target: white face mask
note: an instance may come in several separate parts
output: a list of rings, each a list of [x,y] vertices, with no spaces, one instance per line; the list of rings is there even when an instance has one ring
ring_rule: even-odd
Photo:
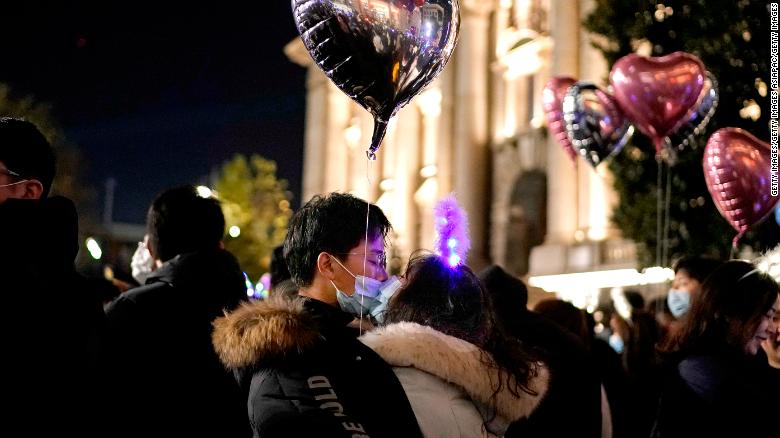
[[[148,277],[154,270],[154,261],[147,247],[144,242],[139,242],[138,247],[132,257],[131,264],[132,275],[135,280],[139,282],[139,284],[143,285]]]
[[[682,290],[670,289],[668,293],[667,300],[671,313],[675,318],[679,318],[685,315],[688,311],[690,307],[690,293],[686,291]]]

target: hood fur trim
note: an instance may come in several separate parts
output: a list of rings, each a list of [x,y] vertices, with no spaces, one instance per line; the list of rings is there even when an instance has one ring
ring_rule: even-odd
[[[297,354],[310,348],[319,340],[319,333],[312,317],[304,311],[303,300],[299,298],[291,299],[280,296],[272,296],[268,300],[245,303],[238,308],[213,322],[212,343],[222,363],[229,369],[239,369],[283,359],[291,354]]]
[[[528,394],[520,390],[518,398],[510,392],[505,382],[495,399],[490,400],[499,377],[497,369],[486,366],[481,359],[482,351],[477,347],[465,341],[442,333],[432,328],[409,322],[400,322],[383,327],[361,336],[360,340],[375,351],[387,362],[393,366],[402,367],[413,367],[462,387],[472,399],[489,406],[494,406],[498,414],[512,422],[529,416],[536,408],[546,393],[549,385],[549,372],[546,366],[539,362],[535,371],[527,385],[536,395]]]

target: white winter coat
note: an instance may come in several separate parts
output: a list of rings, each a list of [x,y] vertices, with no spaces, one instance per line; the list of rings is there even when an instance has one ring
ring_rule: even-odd
[[[401,322],[379,328],[362,336],[360,340],[373,349],[392,366],[406,393],[425,438],[484,437],[502,436],[511,422],[527,417],[532,413],[546,393],[549,383],[549,371],[543,364],[538,364],[537,372],[529,382],[529,388],[537,394],[531,395],[521,391],[519,398],[512,394],[505,383],[495,399],[491,400],[498,377],[498,371],[482,362],[479,348],[465,341],[439,332],[429,327],[407,322]]]

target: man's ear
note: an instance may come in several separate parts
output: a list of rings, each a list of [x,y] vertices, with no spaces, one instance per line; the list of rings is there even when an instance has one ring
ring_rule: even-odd
[[[22,184],[23,191],[21,195],[21,199],[40,199],[43,195],[44,189],[43,185],[40,181],[35,179],[32,179],[27,181]]]
[[[333,280],[335,277],[335,268],[333,260],[331,255],[325,252],[320,252],[317,258],[317,270],[321,275],[329,280]]]

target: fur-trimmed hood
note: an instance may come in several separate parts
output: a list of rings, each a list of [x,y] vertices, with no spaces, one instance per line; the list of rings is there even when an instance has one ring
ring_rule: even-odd
[[[512,422],[527,417],[534,411],[546,394],[549,384],[549,371],[544,364],[538,363],[536,367],[536,373],[532,375],[527,387],[537,394],[530,394],[520,391],[520,399],[512,394],[505,384],[494,400],[490,400],[494,390],[494,382],[498,382],[498,370],[486,366],[481,358],[482,353],[479,348],[463,340],[442,333],[430,327],[408,322],[401,322],[382,327],[362,336],[360,340],[379,354],[386,362],[395,367],[412,367],[436,376],[460,387],[475,401],[488,406],[494,405],[498,414]]]
[[[321,337],[316,320],[310,313],[306,311],[304,298],[291,299],[273,295],[268,300],[245,303],[235,310],[213,321],[212,343],[221,361],[227,368],[237,370],[253,366],[275,362],[300,353],[313,347]]]

